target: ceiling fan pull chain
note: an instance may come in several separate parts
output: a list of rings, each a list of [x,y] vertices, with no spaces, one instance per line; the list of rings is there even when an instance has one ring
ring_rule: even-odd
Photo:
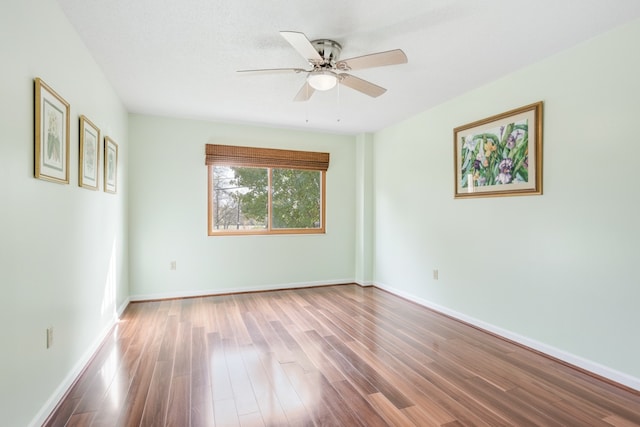
[[[309,103],[306,103],[305,106],[305,121],[308,125],[309,121]],[[306,85],[306,94],[308,100],[309,94],[309,85]]]
[[[341,117],[340,98],[340,86],[342,85],[337,85],[337,122],[339,122],[341,121]]]

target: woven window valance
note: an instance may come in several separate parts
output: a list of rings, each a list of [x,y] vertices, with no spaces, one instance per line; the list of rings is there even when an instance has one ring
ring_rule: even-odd
[[[206,165],[225,165],[251,167],[264,167],[298,169],[326,171],[329,165],[329,153],[276,149],[246,147],[242,146],[234,146],[211,144],[206,144]]]

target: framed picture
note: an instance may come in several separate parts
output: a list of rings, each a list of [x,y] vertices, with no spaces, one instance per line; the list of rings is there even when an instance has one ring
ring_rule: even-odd
[[[530,195],[542,195],[542,115],[543,105],[542,101],[455,128],[454,133],[455,198]]]
[[[118,146],[110,137],[105,137],[104,144],[104,191],[110,193],[116,193],[117,189],[117,170],[118,150]]]
[[[80,134],[79,157],[79,186],[88,189],[97,190],[99,181],[99,160],[100,154],[99,150],[100,138],[100,130],[86,117],[82,115],[80,118]]]
[[[35,178],[61,183],[69,183],[69,166],[70,105],[59,95],[39,78],[35,78],[35,156],[34,160],[35,166]]]

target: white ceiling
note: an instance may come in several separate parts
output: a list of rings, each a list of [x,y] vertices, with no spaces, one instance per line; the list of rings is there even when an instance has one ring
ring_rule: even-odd
[[[438,104],[640,16],[640,0],[628,0],[269,0],[57,0],[130,112],[353,134],[378,130]],[[293,98],[304,82],[305,74],[242,74],[235,71],[242,69],[292,67],[309,68],[307,63],[278,33],[282,30],[304,32],[309,39],[330,38],[342,44],[342,59],[398,48],[403,49],[410,61],[406,64],[356,71],[351,73],[388,89],[383,96],[372,98],[345,87],[327,92],[316,92],[309,102],[293,102]]]

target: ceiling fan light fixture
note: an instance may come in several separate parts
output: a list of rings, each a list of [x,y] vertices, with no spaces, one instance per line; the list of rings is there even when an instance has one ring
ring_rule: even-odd
[[[319,91],[326,91],[331,89],[335,87],[337,83],[338,78],[337,74],[331,71],[327,70],[322,70],[320,71],[315,71],[309,74],[307,78],[307,81],[312,88]]]

